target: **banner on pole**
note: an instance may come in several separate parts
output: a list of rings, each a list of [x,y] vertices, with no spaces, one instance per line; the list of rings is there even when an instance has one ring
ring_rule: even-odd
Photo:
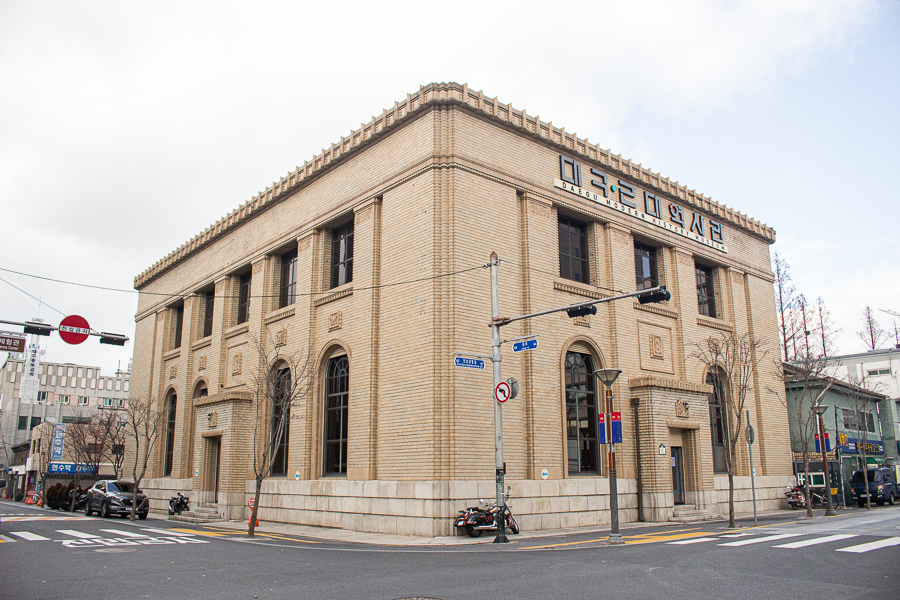
[[[64,446],[65,424],[55,424],[51,445],[51,456],[50,460],[62,460],[63,456]]]
[[[623,441],[622,431],[621,414],[620,412],[613,412],[611,415],[611,431],[612,443],[622,443]]]
[[[605,421],[605,414],[601,413],[598,416],[598,422],[599,444],[606,444],[607,442],[606,430]]]

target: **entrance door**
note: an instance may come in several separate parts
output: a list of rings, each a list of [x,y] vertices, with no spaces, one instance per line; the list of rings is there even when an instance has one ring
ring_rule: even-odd
[[[216,437],[212,439],[213,448],[212,446],[212,456],[214,463],[214,494],[215,502],[218,503],[219,482],[221,447],[221,437]]]
[[[671,446],[671,460],[674,502],[675,505],[682,505],[685,503],[684,498],[684,476],[682,447]]]

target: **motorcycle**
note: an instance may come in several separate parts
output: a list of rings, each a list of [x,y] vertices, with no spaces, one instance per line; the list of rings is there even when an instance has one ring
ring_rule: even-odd
[[[464,527],[469,537],[479,537],[484,531],[496,532],[499,527],[500,519],[505,519],[505,528],[509,530],[514,534],[519,534],[520,530],[508,504],[510,486],[504,497],[504,506],[500,507],[496,502],[489,503],[483,499],[479,500],[486,507],[468,507],[464,510],[459,511],[460,515],[455,518],[455,527]]]
[[[74,505],[73,512],[79,512],[83,511],[88,499],[87,493],[78,492],[76,496]],[[73,495],[75,494],[73,489]]]
[[[169,501],[169,515],[179,515],[186,511],[189,511],[189,498],[178,492],[177,492],[175,496],[171,497]]]
[[[806,499],[801,489],[801,486],[797,485],[798,486],[788,486],[788,490],[784,493],[788,502],[792,509],[796,510],[797,509],[806,507]],[[824,495],[818,493],[811,489],[809,491],[811,498],[810,502],[813,508],[825,504],[825,499]]]

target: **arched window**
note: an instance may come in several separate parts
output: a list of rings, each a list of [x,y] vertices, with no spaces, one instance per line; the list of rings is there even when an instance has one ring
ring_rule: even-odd
[[[325,394],[324,465],[324,474],[346,474],[347,468],[348,410],[349,388],[349,363],[346,355],[330,359],[326,369]]]
[[[565,372],[567,446],[568,474],[599,474],[600,470],[597,434],[598,417],[597,406],[597,398],[594,387],[593,362],[590,355],[572,352],[566,355]]]
[[[290,422],[291,386],[291,373],[289,368],[283,367],[276,370],[273,383],[272,410],[272,438],[274,461],[271,472],[272,476],[283,476],[287,474],[288,446]],[[280,423],[282,428],[280,440],[278,438],[276,429]]]
[[[714,390],[709,396],[709,404],[714,473],[727,473],[726,450],[726,433],[724,409],[725,405],[725,391],[721,375],[717,373],[711,372],[707,374],[706,383],[713,386]]]
[[[172,474],[174,458],[174,446],[177,400],[177,396],[173,393],[168,400],[167,412],[166,433],[165,458],[164,467],[164,476],[169,476]]]

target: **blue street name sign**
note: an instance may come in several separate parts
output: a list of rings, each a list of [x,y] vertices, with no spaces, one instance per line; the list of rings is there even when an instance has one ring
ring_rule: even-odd
[[[538,340],[534,339],[522,341],[513,343],[513,352],[519,352],[523,351],[536,349],[538,346]]]
[[[485,369],[485,364],[484,360],[480,359],[469,358],[461,357],[456,357],[454,362],[456,367],[461,367],[477,369]]]

